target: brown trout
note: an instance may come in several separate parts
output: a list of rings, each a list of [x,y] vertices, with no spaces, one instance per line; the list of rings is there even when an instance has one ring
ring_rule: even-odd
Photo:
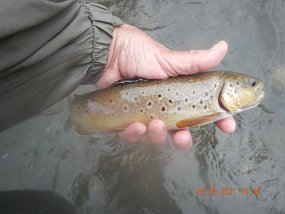
[[[154,119],[164,120],[167,130],[174,130],[210,123],[228,117],[237,113],[257,106],[264,97],[263,86],[263,82],[257,78],[246,75],[233,72],[219,71],[210,71],[198,73],[193,75],[173,77],[161,80],[148,80],[139,78],[129,79],[124,79],[117,82],[110,87],[83,95],[75,95],[74,99],[70,101],[71,118],[75,125],[76,131],[80,134],[90,134],[100,131],[116,131],[124,129],[130,124],[134,122],[139,122],[147,124]]]

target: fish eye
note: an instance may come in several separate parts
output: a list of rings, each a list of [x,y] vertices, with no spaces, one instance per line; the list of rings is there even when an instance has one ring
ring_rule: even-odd
[[[256,80],[255,79],[251,79],[250,82],[250,84],[253,88],[256,84]]]

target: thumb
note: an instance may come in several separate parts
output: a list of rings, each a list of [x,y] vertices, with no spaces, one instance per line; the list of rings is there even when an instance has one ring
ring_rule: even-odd
[[[202,50],[180,51],[171,51],[165,54],[164,57],[168,65],[166,71],[169,76],[185,75],[207,70],[208,70],[218,65],[222,61],[226,54],[228,49],[228,45],[225,41],[221,41],[216,43],[213,47],[207,50]]]

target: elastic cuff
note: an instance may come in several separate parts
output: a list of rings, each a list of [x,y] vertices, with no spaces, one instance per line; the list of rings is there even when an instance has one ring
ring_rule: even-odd
[[[88,17],[91,21],[93,33],[93,40],[92,57],[91,55],[92,61],[91,65],[89,68],[85,79],[83,84],[95,83],[98,79],[101,73],[104,69],[107,63],[108,58],[109,50],[113,36],[113,28],[121,25],[124,23],[117,17],[113,16],[109,10],[105,7],[99,4],[84,1],[80,1],[88,11]]]

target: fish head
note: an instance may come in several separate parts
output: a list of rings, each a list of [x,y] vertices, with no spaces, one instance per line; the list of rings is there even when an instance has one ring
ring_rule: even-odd
[[[264,97],[264,93],[263,89],[264,85],[262,81],[254,77],[242,74],[235,73],[231,73],[226,75],[223,87],[220,96],[220,102],[223,108],[229,112],[233,114],[240,112],[244,110],[252,108],[258,105]]]

